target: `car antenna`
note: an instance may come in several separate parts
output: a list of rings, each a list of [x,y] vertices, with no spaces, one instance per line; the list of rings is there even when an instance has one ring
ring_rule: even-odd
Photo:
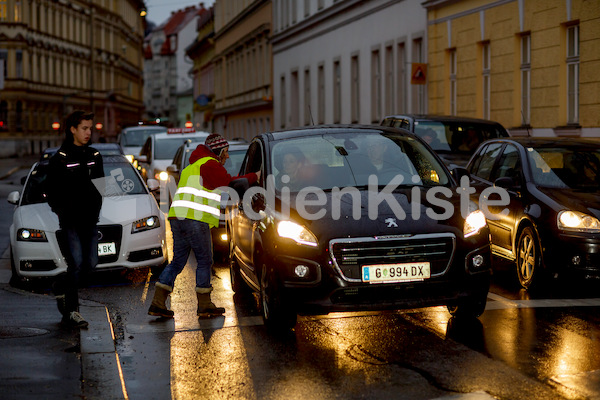
[[[312,114],[312,111],[309,103],[308,107],[311,120],[311,124],[314,126],[315,125],[314,122]]]
[[[529,124],[526,125],[527,131],[527,136],[530,137],[531,137],[529,129]],[[523,111],[521,108],[521,112],[523,120],[524,122],[525,120]]]

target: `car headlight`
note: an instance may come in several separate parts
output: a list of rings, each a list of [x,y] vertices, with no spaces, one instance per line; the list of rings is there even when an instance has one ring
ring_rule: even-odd
[[[40,242],[47,242],[47,240],[44,230],[22,228],[17,231],[17,241]]]
[[[600,222],[597,218],[584,213],[568,210],[564,210],[558,213],[558,228],[561,229],[583,232],[596,233],[600,232]]]
[[[277,231],[280,237],[285,238],[289,238],[300,244],[316,247],[318,243],[316,238],[309,230],[302,226],[296,223],[289,221],[280,221],[277,226]]]
[[[133,164],[134,162],[134,156],[132,155],[125,155],[126,159],[131,163]]]
[[[155,179],[162,181],[167,181],[169,177],[168,173],[164,171],[160,171],[155,173]]]
[[[133,222],[132,227],[131,234],[149,230],[160,227],[160,219],[156,216],[152,216],[137,220],[137,221]]]
[[[484,214],[481,210],[477,210],[472,212],[466,217],[464,227],[464,238],[477,234],[487,224],[486,219]]]

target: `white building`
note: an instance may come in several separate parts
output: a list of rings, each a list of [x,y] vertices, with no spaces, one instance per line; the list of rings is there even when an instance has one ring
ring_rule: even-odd
[[[411,85],[411,63],[427,63],[426,10],[421,6],[422,0],[305,0],[299,1],[273,0],[273,47],[274,125],[275,129],[314,124],[347,123],[378,124],[383,116],[396,113],[427,113],[426,85]]]
[[[172,13],[168,20],[153,30],[144,40],[144,104],[146,109],[145,118],[151,120],[158,118],[167,125],[179,127],[185,125],[185,116],[193,113],[192,93],[193,83],[190,73],[193,63],[186,55],[185,50],[196,38],[197,20],[200,10],[193,6]],[[188,104],[189,110],[178,110],[178,104]],[[187,95],[191,99],[184,99]]]

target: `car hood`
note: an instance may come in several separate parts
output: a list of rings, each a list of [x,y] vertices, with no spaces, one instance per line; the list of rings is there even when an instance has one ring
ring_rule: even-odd
[[[138,219],[159,214],[156,204],[151,204],[154,200],[148,195],[132,195],[128,196],[122,196],[104,197],[100,216],[99,225],[119,224],[124,225],[132,222]],[[47,232],[56,232],[59,228],[59,223],[57,215],[52,211],[47,203],[41,203],[28,205],[18,207],[15,211],[14,219],[17,229],[23,227],[31,229],[41,229]]]
[[[550,205],[557,211],[569,209],[594,215],[595,217],[600,218],[600,193],[596,191],[587,191],[572,189],[545,188],[539,187],[537,188],[546,196],[556,204]]]
[[[332,192],[326,192],[326,205],[316,206],[305,206],[306,213],[315,214],[321,210],[322,215],[317,218],[304,218],[296,206],[290,213],[291,219],[302,223],[309,229],[321,240],[330,240],[331,238],[413,234],[451,232],[458,236],[462,234],[464,221],[459,212],[453,212],[450,217],[440,221],[425,214],[426,209],[431,208],[436,214],[440,215],[444,213],[444,208],[429,203],[425,197],[425,190],[418,199],[413,199],[409,190],[392,193],[393,198],[404,212],[406,217],[395,215],[394,210],[387,201],[379,203],[375,219],[370,219],[368,203],[369,195],[367,191],[360,191],[360,205],[355,205],[349,195],[345,195],[339,200],[332,200]],[[453,210],[460,210],[460,197],[454,192],[450,200],[442,196],[437,197],[446,201]],[[339,204],[339,218],[332,210],[332,204]],[[412,214],[413,203],[420,204],[414,208],[420,212]],[[354,208],[360,217],[354,220],[353,213]],[[313,200],[317,197],[309,195],[306,200]],[[293,205],[296,197],[292,196]],[[414,219],[417,214],[418,218]]]

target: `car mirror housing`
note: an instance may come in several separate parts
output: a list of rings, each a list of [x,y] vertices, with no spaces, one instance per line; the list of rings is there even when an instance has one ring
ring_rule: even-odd
[[[452,169],[451,172],[454,177],[457,181],[458,182],[460,182],[461,178],[464,176],[468,177],[470,180],[470,174],[468,170],[466,168],[457,166]]]
[[[154,191],[158,189],[159,189],[160,185],[159,181],[155,179],[151,178],[147,180],[147,185],[150,191]]]
[[[146,163],[148,160],[147,156],[145,155],[141,155],[137,156],[137,158],[138,162]]]
[[[20,199],[20,192],[18,191],[12,191],[14,192],[10,192],[7,197],[7,201],[11,204],[17,205]]]
[[[242,199],[246,191],[248,190],[249,186],[248,180],[245,178],[239,178],[241,179],[236,179],[231,181],[229,185],[229,187],[230,187],[235,190],[238,195],[240,199]]]

